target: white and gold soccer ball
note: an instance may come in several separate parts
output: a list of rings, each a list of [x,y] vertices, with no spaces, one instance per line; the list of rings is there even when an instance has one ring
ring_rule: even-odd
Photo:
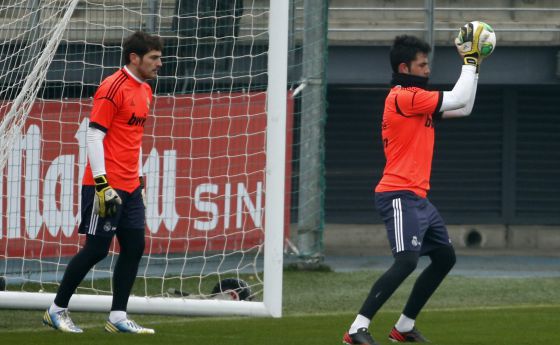
[[[482,58],[489,56],[494,50],[496,46],[496,35],[492,27],[488,24],[484,22],[480,21],[473,21],[464,25],[464,27],[468,27],[474,34],[481,30],[479,37],[478,50],[480,53]],[[462,41],[461,30],[459,33],[458,39]]]

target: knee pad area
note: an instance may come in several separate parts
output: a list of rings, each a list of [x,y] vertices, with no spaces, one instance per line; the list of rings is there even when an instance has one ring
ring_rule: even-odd
[[[89,261],[96,263],[100,261],[106,257],[109,251],[110,246],[112,238],[95,237],[93,236],[87,238],[86,242],[79,254],[83,258]]]
[[[141,257],[144,251],[145,247],[145,237],[143,229],[129,229],[117,234],[119,242],[121,254],[125,253],[133,257]]]
[[[416,268],[418,263],[419,254],[415,252],[402,252],[395,255],[395,260],[393,264],[390,269],[393,273],[402,276],[407,276],[411,274]]]
[[[430,257],[433,266],[443,271],[448,272],[455,265],[456,261],[456,257],[455,252],[453,247],[449,246],[450,247],[445,247],[439,248],[430,253]]]

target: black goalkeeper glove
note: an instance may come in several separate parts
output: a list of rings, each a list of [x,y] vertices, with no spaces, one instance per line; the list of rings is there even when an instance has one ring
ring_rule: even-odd
[[[460,30],[459,35],[455,39],[455,44],[457,49],[463,60],[463,65],[473,65],[477,67],[477,71],[482,59],[479,49],[479,45],[480,35],[483,29],[482,25],[478,26],[475,33],[472,23],[466,23]]]
[[[93,212],[97,214],[103,218],[112,216],[116,214],[118,206],[122,204],[122,201],[115,190],[109,185],[107,179],[105,175],[101,175],[94,178],[95,184],[95,192],[93,208]]]

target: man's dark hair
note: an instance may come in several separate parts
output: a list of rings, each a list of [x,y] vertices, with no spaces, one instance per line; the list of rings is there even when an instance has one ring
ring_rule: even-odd
[[[137,54],[141,58],[147,53],[152,50],[161,51],[163,50],[163,44],[161,39],[159,36],[151,35],[141,31],[137,31],[130,36],[126,38],[123,44],[123,56],[125,65],[130,63],[130,54],[133,53]]]
[[[390,59],[393,72],[398,73],[398,66],[402,63],[406,63],[409,68],[412,61],[416,59],[417,53],[422,53],[429,54],[431,50],[430,45],[426,42],[416,37],[407,35],[403,35],[395,37],[390,53]]]

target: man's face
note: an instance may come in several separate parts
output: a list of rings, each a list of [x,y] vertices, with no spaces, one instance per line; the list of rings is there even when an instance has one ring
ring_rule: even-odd
[[[399,66],[399,71],[400,73],[423,77],[429,77],[431,71],[429,66],[428,59],[428,55],[424,53],[418,52],[414,60],[410,62],[410,66],[402,62]]]
[[[138,73],[141,78],[145,80],[152,79],[156,77],[158,72],[162,65],[161,57],[162,53],[156,50],[151,50],[141,58],[135,54],[132,54],[131,59],[131,63],[135,66]]]

